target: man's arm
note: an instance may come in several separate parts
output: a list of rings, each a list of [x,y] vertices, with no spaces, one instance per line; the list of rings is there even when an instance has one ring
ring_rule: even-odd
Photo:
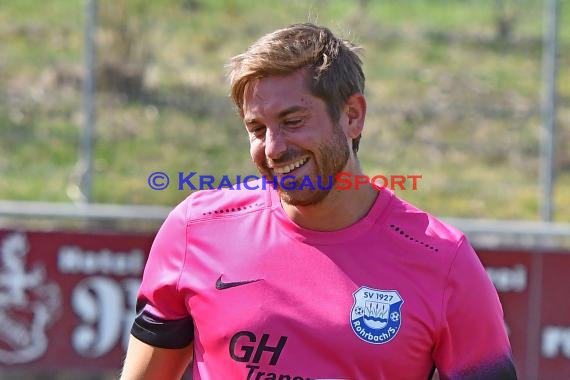
[[[187,202],[182,202],[168,216],[155,237],[146,264],[140,288],[137,296],[136,317],[133,323],[125,360],[120,380],[147,380],[180,379],[191,360],[193,355],[193,342],[194,326],[185,301],[187,295],[178,289],[179,280],[184,267],[187,246],[186,237],[186,214]]]
[[[516,372],[512,359],[510,346],[503,319],[503,311],[496,291],[473,249],[463,237],[449,271],[442,304],[441,324],[433,354],[435,363],[442,380],[454,379],[461,380],[517,380]]]
[[[129,342],[126,356],[121,375],[120,380],[152,380],[175,379],[180,379],[184,373],[193,356],[193,344],[181,349],[170,349],[154,347],[143,342],[131,335]]]

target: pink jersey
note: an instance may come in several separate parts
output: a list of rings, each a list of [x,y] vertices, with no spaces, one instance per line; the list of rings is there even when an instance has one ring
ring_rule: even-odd
[[[193,376],[195,380],[226,379],[428,379],[436,366],[442,379],[516,379],[497,294],[471,246],[460,232],[400,199],[388,190],[381,191],[369,213],[357,223],[339,231],[319,232],[303,229],[292,222],[284,212],[275,190],[254,190],[215,190],[194,193],[172,211],[157,235],[149,257],[139,295],[139,313],[131,331],[137,338],[157,347],[178,348],[194,342]]]

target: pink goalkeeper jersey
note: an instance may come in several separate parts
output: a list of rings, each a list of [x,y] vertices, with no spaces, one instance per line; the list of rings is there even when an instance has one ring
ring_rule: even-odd
[[[147,263],[139,295],[138,314],[131,333],[141,340],[158,347],[178,348],[194,342],[193,380],[228,379],[428,379],[436,366],[442,379],[516,379],[497,294],[472,248],[460,232],[398,198],[388,190],[381,191],[370,212],[353,226],[334,232],[317,232],[300,228],[287,217],[274,190],[207,190],[194,193],[172,211],[157,235]]]

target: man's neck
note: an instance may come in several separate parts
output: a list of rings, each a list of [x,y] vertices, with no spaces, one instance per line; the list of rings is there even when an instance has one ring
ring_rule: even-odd
[[[379,193],[371,184],[365,184],[356,189],[353,185],[350,189],[344,190],[333,188],[324,200],[315,205],[303,206],[295,206],[282,202],[283,209],[292,221],[304,228],[319,231],[331,231],[343,229],[355,223],[366,215],[372,207]]]

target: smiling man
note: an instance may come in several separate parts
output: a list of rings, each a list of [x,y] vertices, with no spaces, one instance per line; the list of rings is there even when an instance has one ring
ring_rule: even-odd
[[[339,173],[362,176],[357,154],[366,114],[364,79],[357,47],[334,36],[328,29],[310,24],[297,24],[262,37],[244,53],[233,58],[229,66],[231,93],[249,135],[251,159],[269,182],[288,184],[271,188],[251,186],[257,190],[223,190],[195,192],[173,210],[158,233],[150,253],[138,297],[137,312],[121,379],[178,379],[191,361],[194,379],[428,379],[437,368],[441,379],[516,379],[498,296],[471,246],[461,232],[398,198],[392,191],[368,184],[341,190],[329,183],[319,188],[301,186],[304,180],[333,182]]]
[[[309,86],[313,74],[312,70],[301,68],[291,73],[252,80],[244,85],[244,97],[241,109],[250,140],[251,155],[261,174],[270,179],[278,178],[280,184],[283,176],[295,177],[293,186],[277,186],[286,213],[298,224],[308,228],[320,230],[332,230],[350,225],[366,214],[378,194],[370,184],[359,191],[341,191],[335,187],[328,189],[328,181],[344,171],[361,174],[355,152],[349,149],[349,142],[359,137],[364,125],[366,104],[361,91],[351,94],[344,102],[338,120],[332,119],[325,101],[311,94]],[[323,181],[324,186],[313,187],[300,185],[306,177],[313,185]],[[239,81],[235,86],[240,88]]]

